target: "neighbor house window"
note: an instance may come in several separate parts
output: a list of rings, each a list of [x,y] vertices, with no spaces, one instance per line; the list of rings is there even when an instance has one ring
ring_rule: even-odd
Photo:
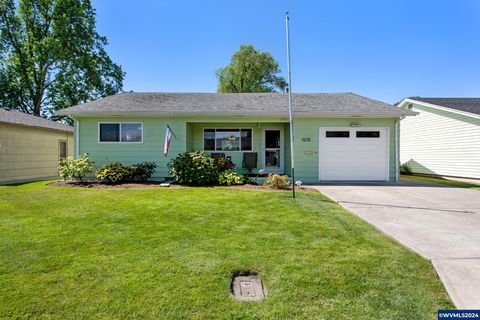
[[[204,151],[252,151],[252,129],[204,129]]]
[[[67,141],[59,140],[58,149],[59,147],[59,161],[62,161],[66,159],[67,157]]]
[[[126,143],[141,143],[143,140],[143,123],[129,123],[99,123],[99,142],[109,142],[113,143],[117,142]]]

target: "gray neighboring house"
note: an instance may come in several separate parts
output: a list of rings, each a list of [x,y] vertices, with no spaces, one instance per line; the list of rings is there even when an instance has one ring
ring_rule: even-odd
[[[480,98],[438,98],[410,97],[402,100],[398,105],[402,109],[418,112],[417,117],[408,117],[401,122],[400,138],[401,162],[408,164],[413,172],[422,174],[480,179]]]
[[[0,107],[0,184],[18,183],[22,182],[54,178],[58,177],[58,161],[73,155],[73,127],[31,115],[16,111],[11,111]]]

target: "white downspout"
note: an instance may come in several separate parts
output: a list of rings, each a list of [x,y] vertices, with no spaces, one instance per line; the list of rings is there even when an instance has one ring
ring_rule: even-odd
[[[396,120],[394,126],[395,144],[395,157],[394,155],[395,161],[395,182],[398,182],[399,180],[399,173],[398,154],[398,124],[399,120]]]
[[[400,171],[399,162],[399,154],[400,150],[399,141],[399,128],[400,120],[401,120],[405,117],[403,116],[396,120],[394,125],[395,137],[395,181],[398,182],[399,182],[399,175]]]

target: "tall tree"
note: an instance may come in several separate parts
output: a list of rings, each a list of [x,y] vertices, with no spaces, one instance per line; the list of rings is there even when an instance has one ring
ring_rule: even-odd
[[[121,90],[124,74],[120,66],[112,62],[105,50],[107,39],[96,32],[95,19],[95,12],[89,0],[0,0],[0,105],[16,109],[39,116],[52,117],[53,111],[116,93]]]
[[[278,74],[281,72],[277,61],[272,57],[270,53],[257,51],[252,45],[241,45],[239,50],[233,56],[229,65],[216,71],[216,75],[218,80],[218,92],[226,93],[229,92],[237,93],[250,92],[270,92],[283,91],[287,85],[285,79]]]

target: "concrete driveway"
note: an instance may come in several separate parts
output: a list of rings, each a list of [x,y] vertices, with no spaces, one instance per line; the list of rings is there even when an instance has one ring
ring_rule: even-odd
[[[330,184],[311,186],[387,234],[426,258],[431,260],[455,305],[460,309],[480,309],[480,191],[445,186],[435,184],[403,181],[397,184]]]

